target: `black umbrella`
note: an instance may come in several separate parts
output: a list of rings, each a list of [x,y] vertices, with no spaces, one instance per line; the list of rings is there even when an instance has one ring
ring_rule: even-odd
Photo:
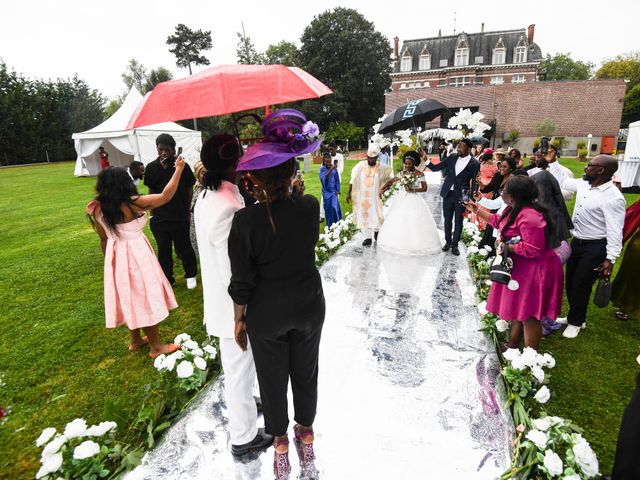
[[[442,114],[450,111],[445,105],[434,99],[419,99],[397,108],[390,113],[381,123],[378,133],[384,134],[399,130],[404,130],[410,128],[414,128],[442,115]]]

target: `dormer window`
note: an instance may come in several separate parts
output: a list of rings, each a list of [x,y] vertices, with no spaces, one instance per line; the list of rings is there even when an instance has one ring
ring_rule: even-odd
[[[527,46],[525,40],[524,42],[524,37],[521,37],[518,43],[515,48],[514,53],[514,63],[525,63],[527,60]]]
[[[468,45],[465,38],[461,38],[456,47],[454,61],[454,66],[465,66],[469,64],[469,50]]]
[[[409,50],[408,49],[403,52],[401,59],[400,68],[401,73],[402,72],[408,72],[412,71],[412,67],[413,59]]]
[[[502,38],[500,38],[497,43],[494,49],[493,48],[492,64],[496,65],[500,65],[505,63],[505,56],[506,50]]]
[[[429,70],[431,67],[431,60],[429,51],[425,47],[422,51],[420,55],[419,62],[419,70]]]

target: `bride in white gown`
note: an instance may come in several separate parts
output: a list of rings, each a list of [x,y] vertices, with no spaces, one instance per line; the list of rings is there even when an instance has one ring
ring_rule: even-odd
[[[387,182],[381,190],[381,194],[399,180],[401,185],[386,216],[378,235],[377,243],[379,248],[400,254],[409,255],[429,255],[441,253],[441,239],[429,207],[420,193],[427,191],[427,184],[423,173],[414,168],[420,164],[420,157],[417,151],[407,151],[404,156],[404,170],[396,177]],[[411,174],[415,175],[415,180],[407,185],[402,185]]]

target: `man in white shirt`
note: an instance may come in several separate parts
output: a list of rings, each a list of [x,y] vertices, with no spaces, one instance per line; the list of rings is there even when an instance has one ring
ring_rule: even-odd
[[[344,169],[344,156],[339,151],[338,153],[336,144],[332,142],[329,146],[329,152],[331,155],[333,164],[337,165],[337,170],[341,180]]]
[[[585,168],[583,179],[566,178],[562,185],[563,189],[576,194],[576,201],[573,214],[574,237],[571,243],[572,254],[566,265],[566,290],[569,306],[569,313],[567,319],[558,319],[558,323],[569,323],[562,335],[568,338],[575,338],[583,327],[586,319],[587,309],[593,285],[599,276],[609,278],[615,262],[622,250],[622,239],[626,208],[626,201],[619,189],[615,187],[611,179],[618,168],[618,162],[614,157],[607,155],[600,155],[593,158]]]
[[[143,178],[145,171],[145,167],[143,163],[135,160],[130,163],[127,171],[133,182],[137,186]]]
[[[558,152],[556,147],[550,143],[545,158],[548,163],[548,170],[556,179],[561,187],[563,196],[565,200],[570,200],[573,196],[573,191],[568,190],[563,187],[563,184],[566,179],[575,179],[573,172],[559,163],[556,157]]]

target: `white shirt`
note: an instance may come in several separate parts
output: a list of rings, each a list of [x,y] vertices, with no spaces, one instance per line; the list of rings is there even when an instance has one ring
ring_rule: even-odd
[[[468,155],[465,157],[458,158],[455,164],[455,175],[458,176],[467,166],[472,157],[470,156],[472,155]],[[451,190],[454,190],[455,185],[452,185]]]
[[[337,161],[337,170],[340,177],[341,179],[344,168],[344,156],[340,153],[336,152],[336,154],[332,156],[332,161]]]
[[[612,181],[606,183],[597,187],[592,187],[587,181],[580,179],[566,179],[562,185],[563,190],[571,192],[577,192],[573,215],[574,231],[574,237],[583,240],[607,239],[607,258],[613,263],[621,253],[623,232],[626,209],[626,201],[619,189],[615,187]]]
[[[562,193],[565,200],[569,200],[572,198],[574,190],[568,190],[563,187],[564,181],[567,179],[575,179],[575,176],[572,171],[567,168],[563,166],[556,160],[556,161],[548,164],[548,171],[555,177],[561,187]]]

